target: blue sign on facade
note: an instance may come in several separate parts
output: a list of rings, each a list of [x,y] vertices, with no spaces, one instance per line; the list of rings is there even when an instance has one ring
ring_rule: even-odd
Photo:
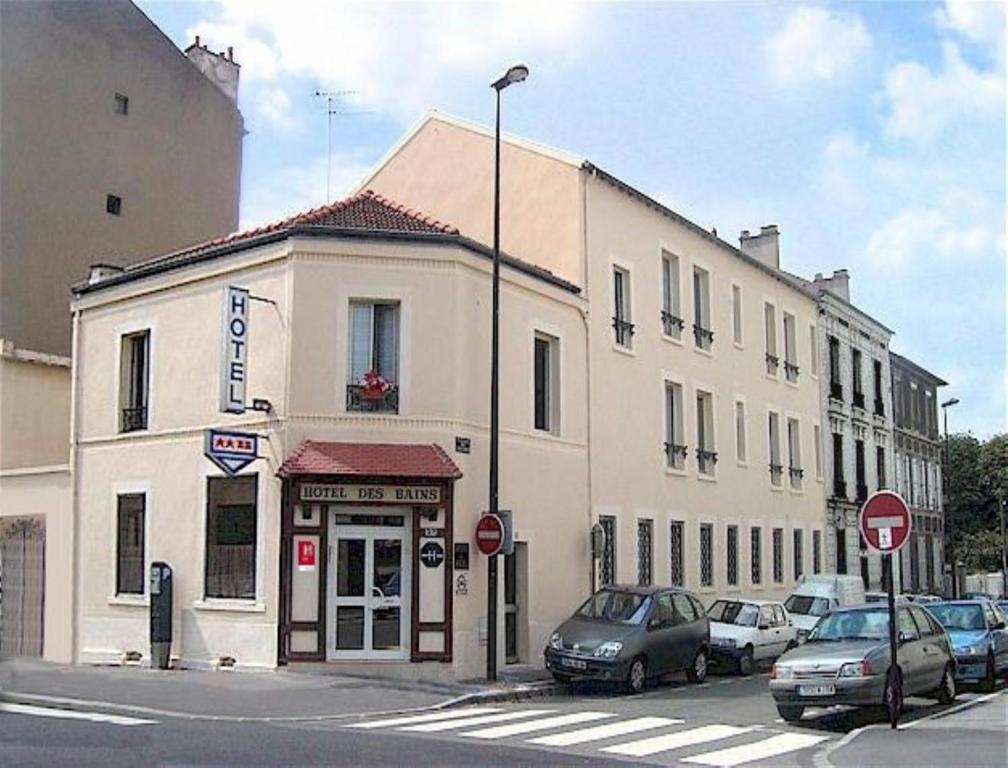
[[[255,460],[258,456],[258,434],[225,430],[209,429],[205,433],[205,445],[204,452],[207,458],[229,475],[233,475],[239,472]]]

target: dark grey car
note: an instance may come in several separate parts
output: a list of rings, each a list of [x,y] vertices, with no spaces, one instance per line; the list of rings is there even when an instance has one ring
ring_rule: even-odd
[[[781,656],[771,671],[770,690],[782,718],[787,721],[799,720],[806,706],[852,705],[885,707],[891,719],[901,710],[904,697],[914,695],[933,696],[943,703],[951,703],[956,697],[955,676],[956,664],[949,638],[942,626],[926,609],[914,604],[897,606],[897,667],[892,669],[888,635],[888,608],[882,605],[870,604],[836,609],[820,619],[805,643]]]
[[[557,680],[590,679],[625,683],[632,692],[643,690],[647,680],[684,669],[692,682],[701,682],[706,678],[709,653],[709,623],[703,606],[695,596],[681,589],[656,587],[608,586],[595,593],[552,635],[544,652],[546,665]]]

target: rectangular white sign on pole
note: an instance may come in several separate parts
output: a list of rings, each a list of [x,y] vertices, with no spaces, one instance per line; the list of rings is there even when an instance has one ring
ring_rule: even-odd
[[[224,302],[222,310],[222,344],[220,394],[220,412],[240,414],[245,412],[245,407],[247,372],[247,352],[249,325],[249,293],[247,289],[234,286],[227,286],[224,292]]]

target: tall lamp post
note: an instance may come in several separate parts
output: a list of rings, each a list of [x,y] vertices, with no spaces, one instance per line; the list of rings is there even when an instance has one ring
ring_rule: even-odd
[[[489,514],[496,515],[499,510],[498,488],[499,468],[499,361],[500,217],[500,117],[501,92],[510,85],[524,81],[530,72],[525,64],[515,64],[491,85],[496,95],[496,122],[495,137],[493,250],[492,304],[491,392],[490,419]],[[491,555],[488,559],[487,625],[487,645],[486,676],[489,681],[497,680],[497,622],[498,610],[497,579],[497,555]]]
[[[951,517],[949,506],[949,449],[948,426],[948,408],[961,402],[956,398],[951,398],[941,404],[944,427],[944,465],[942,475],[944,503],[943,507],[944,515],[944,526],[946,541],[945,552],[946,560],[951,562],[952,598],[958,597],[958,588],[955,555],[954,557]]]

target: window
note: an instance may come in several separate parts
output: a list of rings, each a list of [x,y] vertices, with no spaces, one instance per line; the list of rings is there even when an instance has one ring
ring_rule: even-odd
[[[772,531],[773,581],[779,583],[783,581],[783,529],[775,527]]]
[[[818,530],[813,530],[812,535],[812,557],[813,573],[818,575],[821,571],[821,532]]]
[[[126,115],[128,112],[129,98],[121,93],[115,93],[114,98],[114,102],[115,112],[119,114]]]
[[[817,479],[822,479],[822,457],[821,434],[821,430],[819,425],[814,425],[813,429],[814,443],[814,451],[815,471]]]
[[[779,361],[777,350],[776,323],[776,311],[774,305],[768,302],[764,306],[765,344],[765,357],[767,374],[776,376],[778,371]]]
[[[559,432],[559,339],[537,332],[534,338],[534,423],[535,429],[551,432]]]
[[[863,440],[855,440],[855,447],[856,477],[856,500],[861,501],[867,499],[867,487],[865,475],[865,448]]]
[[[117,497],[117,569],[116,594],[144,594],[145,584],[144,540],[145,536],[145,494],[123,494]]]
[[[833,471],[834,497],[842,499],[847,499],[846,485],[844,477],[843,460],[843,439],[841,434],[833,433]]]
[[[670,584],[673,586],[684,586],[684,546],[683,535],[684,523],[681,521],[672,521],[670,525]]]
[[[793,529],[793,571],[794,579],[796,580],[803,574],[803,531],[800,529]]]
[[[638,520],[637,532],[638,547],[637,551],[638,569],[638,585],[647,586],[652,583],[653,565],[653,520]]]
[[[616,544],[615,538],[616,532],[616,519],[612,516],[600,516],[599,521],[605,534],[605,540],[600,565],[600,585],[614,584],[616,575],[616,564],[615,560]]]
[[[815,325],[809,325],[810,374],[816,378],[819,372],[818,351],[818,337],[817,330]]]
[[[830,397],[837,400],[843,400],[841,379],[840,378],[840,355],[839,340],[833,336],[828,336],[830,376]]]
[[[730,525],[726,527],[726,579],[728,585],[733,586],[738,585],[738,527],[734,525]]]
[[[784,364],[786,380],[793,383],[798,381],[799,367],[797,357],[797,345],[795,317],[785,312],[783,315],[784,337]]]
[[[713,406],[713,395],[707,392],[697,391],[696,400],[697,428],[697,446],[696,453],[698,465],[698,471],[702,474],[710,476],[714,474],[717,457],[714,441]]]
[[[761,543],[761,527],[753,526],[750,530],[751,554],[751,578],[752,584],[757,585],[762,583]]]
[[[684,442],[683,395],[682,384],[666,381],[665,388],[665,415],[666,419],[665,444],[666,463],[668,467],[683,470],[687,453],[687,447]]]
[[[381,411],[397,413],[399,396],[398,346],[400,308],[399,303],[352,301],[350,305],[350,374],[347,386],[347,411]]]
[[[772,485],[777,486],[781,486],[783,467],[781,461],[781,456],[779,424],[779,414],[771,411],[768,416],[769,462],[771,481]]]
[[[738,285],[732,284],[732,307],[733,329],[733,340],[735,344],[741,346],[743,342],[742,298],[742,288]]]
[[[674,620],[676,624],[681,624],[690,623],[696,620],[702,616],[703,612],[697,610],[697,606],[690,600],[688,596],[682,593],[672,593],[672,600],[675,611],[675,615]]]
[[[149,362],[150,330],[145,330],[123,336],[121,341],[120,364],[120,432],[129,432],[148,429]]]
[[[257,474],[234,477],[208,477],[207,496],[207,516],[205,574],[205,596],[211,598],[252,599],[256,598],[257,486]]]
[[[111,194],[107,194],[106,199],[106,212],[113,215],[121,215],[122,200],[120,196]]]
[[[694,326],[695,346],[700,349],[707,350],[711,349],[714,337],[711,327],[710,306],[710,277],[708,271],[694,265],[693,272]]]
[[[736,401],[735,406],[736,447],[736,455],[738,463],[746,463],[747,459],[747,439],[745,419],[745,403],[742,401]]]
[[[883,446],[876,446],[876,464],[877,488],[880,490],[886,487],[885,456],[885,450]]]
[[[884,405],[884,399],[882,379],[882,364],[880,360],[873,360],[873,367],[874,415],[883,416],[885,412]]]
[[[804,471],[802,468],[800,438],[800,430],[798,420],[791,418],[787,418],[787,437],[789,460],[789,476],[791,487],[796,489],[801,487]]]
[[[662,257],[662,304],[661,317],[663,333],[667,336],[679,339],[685,323],[682,318],[680,284],[680,264],[678,256],[664,251]]]
[[[847,562],[846,531],[843,527],[835,529],[836,543],[836,574],[847,574],[848,571]]]
[[[614,312],[613,323],[615,343],[622,347],[631,348],[634,327],[631,321],[630,282],[629,272],[619,267],[614,267],[613,276],[614,300]]]
[[[713,526],[710,524],[701,524],[700,529],[700,582],[702,587],[709,587],[713,585]]]
[[[864,395],[862,387],[862,356],[860,350],[852,349],[851,355],[852,359],[852,401],[855,406],[864,409]]]

